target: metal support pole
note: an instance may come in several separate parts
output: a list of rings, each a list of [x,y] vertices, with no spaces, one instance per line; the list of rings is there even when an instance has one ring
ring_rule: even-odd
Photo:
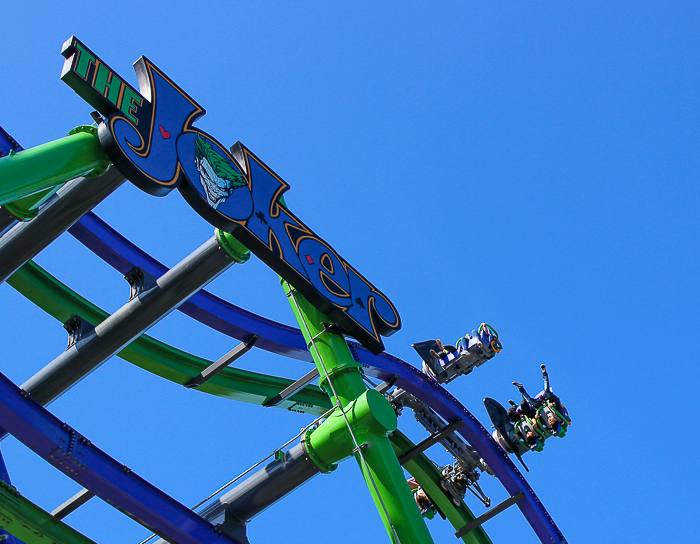
[[[95,494],[84,488],[51,512],[51,515],[56,519],[60,520],[76,510],[95,496]]]
[[[461,529],[454,533],[457,538],[462,537],[485,522],[494,517],[514,504],[515,504],[524,498],[524,492],[521,491],[492,508]]]
[[[457,420],[441,429],[441,430],[433,434],[428,438],[424,440],[398,458],[399,463],[403,465],[411,460],[433,445],[438,442],[464,424],[463,419],[459,418]]]
[[[62,354],[22,385],[23,389],[42,405],[46,405],[78,382],[109,358],[157,323],[191,296],[236,262],[244,262],[250,257],[246,249],[238,243],[239,253],[230,250],[235,241],[231,235],[217,231],[216,235],[182,261],[159,278],[155,286],[132,299],[70,347]]]
[[[264,407],[275,407],[288,398],[295,394],[313,380],[319,376],[319,372],[317,368],[315,368],[309,372],[286,388],[277,395],[267,400],[263,404]]]
[[[223,356],[203,370],[200,374],[191,379],[191,380],[183,386],[187,388],[192,388],[200,386],[205,383],[233,362],[249,351],[253,347],[259,336],[254,333],[248,340],[239,344]]]
[[[349,427],[353,442],[358,441],[355,455],[384,524],[393,544],[426,544],[434,542],[416,504],[386,433],[374,433],[367,429]],[[367,390],[362,378],[361,365],[354,360],[343,336],[328,325],[332,321],[314,307],[283,280],[283,286],[320,374],[319,386],[326,390],[334,403],[339,402],[344,409]],[[381,396],[380,401],[389,402]]]
[[[215,524],[231,521],[240,525],[244,525],[254,517],[321,472],[318,466],[312,461],[307,453],[303,443],[299,443],[284,454],[284,459],[273,461],[238,485],[219,499],[205,506],[198,512],[201,516]]]
[[[63,183],[78,176],[87,174],[100,165],[109,162],[100,144],[95,127],[86,126],[74,129],[69,136],[18,152],[11,152],[8,156],[0,158],[0,205],[7,203]]]
[[[36,218],[28,222],[17,224],[0,238],[0,283],[4,281],[25,263],[34,257],[51,243],[83,216],[119,187],[126,180],[113,166],[104,175],[94,178],[81,177],[69,182],[58,191],[51,202],[44,207]]]

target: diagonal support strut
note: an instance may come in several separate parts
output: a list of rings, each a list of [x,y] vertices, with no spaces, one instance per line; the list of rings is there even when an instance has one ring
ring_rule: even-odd
[[[460,538],[490,519],[494,517],[514,504],[515,504],[524,498],[524,492],[520,490],[517,494],[510,497],[486,512],[464,527],[455,533],[456,538]]]
[[[184,385],[187,388],[192,388],[200,386],[216,375],[233,362],[249,351],[260,336],[254,333],[249,339],[239,344],[230,351],[206,368],[198,375]]]
[[[267,400],[263,404],[264,407],[273,407],[277,406],[285,400],[293,395],[303,388],[314,379],[319,376],[319,372],[317,368],[315,368],[309,372],[286,388],[277,395]]]
[[[451,423],[421,442],[398,458],[400,464],[402,465],[408,462],[439,441],[463,425],[464,421],[460,418]]]

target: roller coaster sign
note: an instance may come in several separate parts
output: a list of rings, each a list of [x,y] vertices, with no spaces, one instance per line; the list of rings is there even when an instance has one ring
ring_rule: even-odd
[[[344,332],[354,337],[375,354],[384,349],[381,337],[393,334],[401,325],[398,313],[388,298],[370,283],[280,202],[280,198],[290,186],[239,141],[227,151],[215,138],[192,126],[206,111],[144,56],[134,64],[140,89],[139,93],[74,36],[64,44],[62,53],[65,58],[61,79],[106,118],[98,127],[100,141],[108,156],[121,173],[144,191],[162,197],[176,187],[199,214],[217,228],[229,232],[271,268],[297,289],[316,307],[333,318]]]

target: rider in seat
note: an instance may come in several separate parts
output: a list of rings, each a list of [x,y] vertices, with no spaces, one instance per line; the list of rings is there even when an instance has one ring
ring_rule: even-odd
[[[518,382],[513,382],[523,397],[519,412],[526,417],[534,419],[547,433],[559,436],[564,436],[567,427],[571,422],[566,409],[562,404],[558,396],[553,393],[549,381],[546,365],[542,364],[541,366],[544,383],[544,389],[533,398],[527,392],[522,384]]]
[[[424,490],[420,487],[415,478],[411,478],[407,480],[409,487],[413,492],[414,499],[420,510],[421,515],[429,519],[433,518],[435,514],[435,508],[432,502]]]
[[[457,353],[458,349],[451,345],[445,346],[443,345],[440,339],[436,339],[436,343],[439,351],[437,352],[433,349],[430,350],[430,353],[436,360],[441,361],[447,358],[450,353]]]

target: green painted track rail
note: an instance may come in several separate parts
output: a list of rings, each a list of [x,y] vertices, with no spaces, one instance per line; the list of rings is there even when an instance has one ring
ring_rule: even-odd
[[[457,531],[475,519],[474,515],[463,501],[459,507],[455,506],[451,500],[440,487],[441,472],[425,454],[420,454],[402,466],[413,476],[426,493]],[[397,429],[390,434],[390,441],[398,458],[414,447],[414,443]],[[493,544],[484,529],[480,527],[461,537],[466,544]]]
[[[77,314],[94,327],[107,317],[108,313],[96,306],[62,283],[34,262],[29,261],[6,281],[21,294],[63,324]],[[156,375],[183,386],[213,362],[175,348],[146,335],[142,335],[117,354],[120,358]],[[197,389],[207,393],[235,400],[261,405],[267,400],[275,396],[291,384],[293,380],[228,367]],[[424,453],[411,460],[403,466],[416,480],[457,531],[476,518],[464,502],[457,508],[440,487],[441,473]],[[332,406],[327,394],[315,385],[309,385],[277,407],[317,415],[324,413]],[[396,429],[389,437],[397,457],[414,447],[414,443]],[[481,527],[462,537],[463,542],[470,544],[493,544]],[[53,521],[53,517],[25,499],[5,499],[18,496],[9,485],[0,495],[0,501],[25,501],[39,511],[34,519],[47,520],[40,516],[41,512]],[[84,537],[60,521],[53,522],[78,535],[72,540],[53,540],[58,544],[69,542],[73,544],[92,544],[91,540]],[[25,541],[24,533],[16,536],[28,544],[50,543],[46,538]],[[0,524],[7,515],[4,510],[0,510]]]
[[[94,326],[103,321],[109,314],[70,289],[35,263],[28,262],[7,280],[11,286],[50,315],[63,323],[77,315]],[[143,369],[183,386],[209,366],[213,362],[174,348],[147,335],[143,335],[118,353],[119,357]],[[228,367],[196,389],[207,393],[235,400],[262,405],[266,400],[275,396],[292,384],[293,380]],[[277,407],[321,416],[332,406],[326,394],[314,385],[309,385]]]
[[[0,527],[26,544],[94,544],[96,543],[67,525],[22,496],[14,487],[0,481]]]

